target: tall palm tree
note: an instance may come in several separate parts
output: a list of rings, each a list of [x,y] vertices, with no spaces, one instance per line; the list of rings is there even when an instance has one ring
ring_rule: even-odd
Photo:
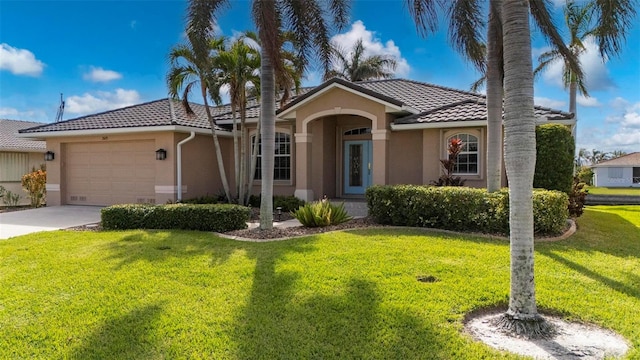
[[[219,171],[226,198],[231,201],[230,191],[219,141],[217,134],[217,126],[212,116],[208,103],[208,96],[218,103],[220,98],[219,93],[212,91],[215,87],[216,80],[212,62],[210,56],[211,52],[219,52],[224,50],[225,37],[212,37],[208,35],[203,39],[196,39],[195,34],[187,32],[188,43],[174,46],[169,53],[170,70],[166,78],[170,96],[178,99],[182,90],[182,104],[188,114],[194,114],[189,104],[189,96],[194,87],[198,86],[200,90],[208,120],[211,128]]]
[[[260,55],[258,50],[248,45],[246,41],[248,34],[244,34],[236,39],[230,46],[216,55],[213,60],[220,73],[217,86],[227,85],[229,89],[230,101],[233,119],[234,149],[236,192],[239,203],[246,203],[248,186],[246,155],[247,142],[246,125],[246,111],[248,87],[259,85],[259,77]],[[240,139],[238,142],[238,126],[236,112],[240,115]]]
[[[374,55],[366,56],[362,38],[359,38],[351,50],[344,49],[335,44],[332,53],[332,58],[335,68],[324,74],[324,79],[327,80],[333,77],[337,77],[348,80],[352,82],[376,79],[383,79],[392,78],[397,65],[395,57],[388,55]]]
[[[284,73],[284,66],[282,60],[280,33],[282,29],[290,30],[294,34],[301,66],[307,65],[312,52],[315,50],[325,70],[329,68],[331,49],[329,38],[330,27],[325,19],[330,18],[339,27],[345,26],[347,19],[348,5],[347,0],[334,0],[327,2],[312,0],[302,2],[277,0],[253,0],[252,12],[261,42],[261,110],[262,178],[261,204],[260,215],[260,229],[270,229],[273,225],[273,177],[275,133],[275,94],[276,86],[275,75]],[[322,5],[328,5],[327,9]]]
[[[615,0],[611,1],[593,0],[580,6],[573,0],[567,0],[564,10],[565,20],[569,32],[570,38],[568,46],[573,56],[577,58],[586,51],[585,42],[589,37],[593,37],[598,43],[603,60],[609,57],[618,55],[622,49],[622,43],[625,39],[636,13],[633,0]],[[533,74],[537,74],[545,69],[552,63],[559,61],[563,61],[563,80],[565,87],[569,89],[569,112],[576,114],[576,99],[578,90],[584,96],[589,96],[584,75],[576,71],[573,64],[567,61],[567,57],[559,52],[556,47],[541,54],[538,59],[539,63]]]

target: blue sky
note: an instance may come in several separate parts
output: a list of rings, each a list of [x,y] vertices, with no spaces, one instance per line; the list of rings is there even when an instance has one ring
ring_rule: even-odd
[[[56,114],[60,93],[64,93],[66,104],[64,120],[88,114],[166,97],[165,75],[168,69],[167,54],[170,48],[183,40],[185,1],[14,1],[0,0],[0,118],[53,122]],[[353,1],[350,25],[335,34],[334,41],[348,48],[360,37],[371,53],[391,54],[398,57],[397,76],[466,90],[479,77],[473,68],[452,50],[447,41],[446,23],[442,23],[440,31],[426,38],[419,37],[402,1]],[[640,151],[640,20],[636,19],[621,55],[604,63],[598,58],[596,44],[588,43],[589,50],[582,59],[591,97],[579,99],[578,147],[590,149]],[[568,109],[568,94],[560,85],[561,68],[559,63],[537,79],[535,88],[537,104],[563,110]],[[240,31],[252,29],[248,1],[232,1],[230,6],[218,20],[220,32],[229,36]],[[534,58],[548,46],[534,31],[533,40]],[[320,73],[310,68],[304,85],[320,84]],[[560,5],[564,0],[555,0],[559,28],[563,31]]]

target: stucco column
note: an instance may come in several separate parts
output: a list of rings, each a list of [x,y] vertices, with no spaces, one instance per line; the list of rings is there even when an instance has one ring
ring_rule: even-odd
[[[386,185],[388,182],[387,171],[388,161],[387,157],[388,155],[388,141],[389,135],[388,130],[372,130],[373,154],[373,172],[372,181],[374,185]]]
[[[312,201],[314,198],[311,181],[312,165],[311,156],[312,134],[306,133],[295,133],[296,157],[295,189],[294,196],[305,201]]]

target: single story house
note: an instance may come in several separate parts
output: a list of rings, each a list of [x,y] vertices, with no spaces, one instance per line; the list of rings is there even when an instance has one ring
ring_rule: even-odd
[[[429,184],[441,175],[440,159],[445,158],[448,140],[458,137],[465,143],[456,168],[458,174],[467,180],[467,185],[481,187],[486,186],[486,96],[411,80],[395,79],[359,82],[331,79],[314,88],[305,88],[283,105],[277,104],[274,194],[297,196],[302,199],[362,197],[366,188],[374,184]],[[222,193],[210,128],[202,105],[194,104],[195,116],[187,116],[179,100],[163,99],[142,104],[22,130],[21,136],[46,140],[48,150],[55,153],[55,160],[48,162],[48,203],[106,205],[118,203],[163,203],[177,200],[179,190],[183,199]],[[229,105],[211,108],[219,133],[226,173],[232,187],[235,182],[231,133],[232,115]],[[572,127],[576,124],[573,114],[536,106],[535,111],[540,124],[554,122]],[[260,110],[257,99],[249,99],[245,132],[250,137],[255,136]],[[259,175],[254,182],[253,193],[259,193],[260,182]]]
[[[591,167],[594,173],[594,185],[601,187],[640,187],[640,152],[635,152],[617,158],[601,162]]]
[[[39,169],[41,165],[45,163],[44,158],[45,149],[46,145],[45,141],[26,139],[18,136],[19,130],[36,126],[42,125],[42,123],[14,120],[0,119],[0,186],[4,187],[7,191],[20,195],[19,205],[27,205],[31,203],[27,193],[23,189],[21,183],[22,176],[30,172],[34,167]],[[0,201],[0,206],[5,204]]]

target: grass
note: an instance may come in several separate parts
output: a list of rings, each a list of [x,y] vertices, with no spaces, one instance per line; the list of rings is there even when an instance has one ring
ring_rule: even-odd
[[[288,241],[265,243],[234,242],[205,233],[176,231],[135,231],[92,233],[61,231],[25,236],[0,242],[0,359],[24,358],[117,359],[291,359],[312,358],[335,359],[519,359],[514,355],[498,352],[461,333],[465,314],[478,309],[503,305],[508,302],[509,250],[507,242],[476,237],[429,233],[418,230],[366,230],[332,233]],[[537,244],[536,267],[537,295],[540,308],[562,314],[569,319],[594,323],[614,330],[630,340],[634,348],[627,357],[640,359],[640,206],[589,207],[579,222],[579,233],[565,241]]]
[[[604,187],[599,187],[589,186],[585,188],[589,191],[589,194],[598,195],[623,195],[640,196],[640,187],[633,188],[631,187],[618,188]]]

